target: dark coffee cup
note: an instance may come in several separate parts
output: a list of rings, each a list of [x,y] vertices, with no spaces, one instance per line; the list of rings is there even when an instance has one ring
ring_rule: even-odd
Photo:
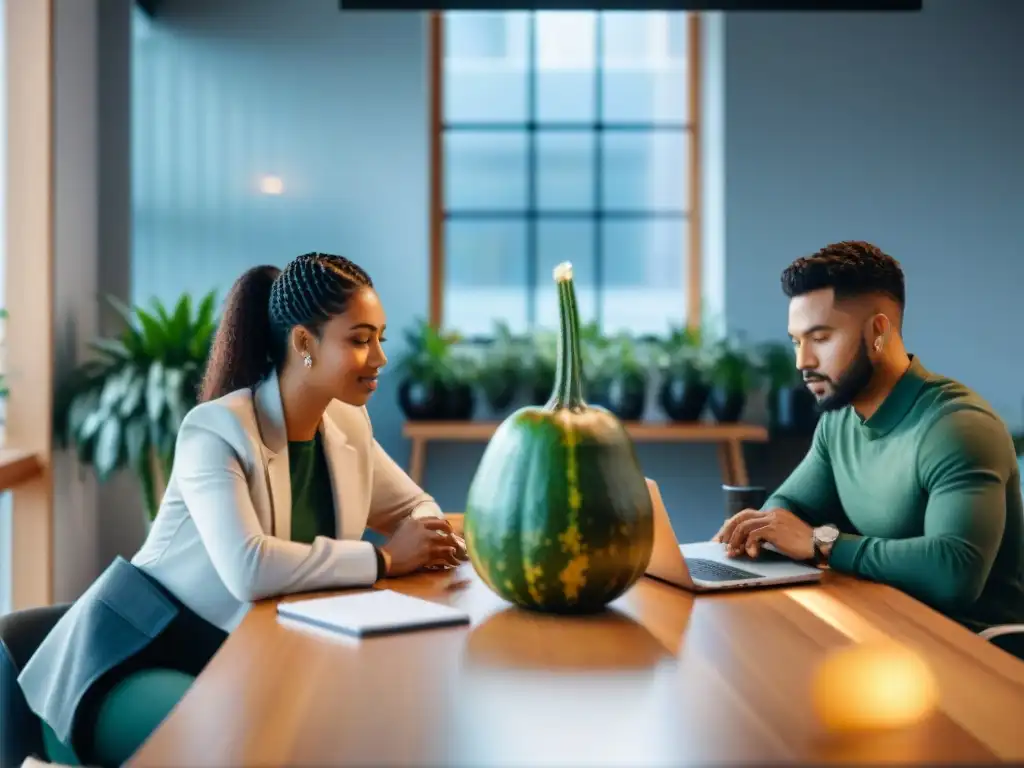
[[[755,486],[739,486],[723,485],[722,488],[725,495],[725,518],[728,519],[745,509],[760,509],[767,500],[767,493],[765,487]]]

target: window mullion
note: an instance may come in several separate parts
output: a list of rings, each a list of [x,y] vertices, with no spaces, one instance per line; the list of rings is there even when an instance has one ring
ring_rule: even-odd
[[[604,178],[603,173],[603,145],[604,55],[603,34],[604,30],[605,12],[598,12],[596,20],[594,42],[595,51],[594,82],[595,91],[594,176],[593,220],[592,218],[594,251],[593,260],[595,306],[595,319],[598,328],[602,328],[603,312],[603,278],[604,266],[603,229],[602,223]]]
[[[536,12],[531,12],[528,17],[527,40],[527,111],[527,175],[526,244],[527,329],[535,329],[537,318],[537,302],[536,297],[538,282],[539,262],[537,208],[537,49],[537,23]]]

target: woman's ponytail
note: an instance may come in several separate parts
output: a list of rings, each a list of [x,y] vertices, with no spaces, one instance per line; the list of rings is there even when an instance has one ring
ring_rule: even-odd
[[[214,338],[199,396],[199,403],[213,400],[238,389],[254,386],[269,374],[274,364],[273,358],[275,335],[270,316],[270,300],[272,287],[281,270],[273,266],[266,265],[252,268],[237,279],[227,297],[218,329]]]

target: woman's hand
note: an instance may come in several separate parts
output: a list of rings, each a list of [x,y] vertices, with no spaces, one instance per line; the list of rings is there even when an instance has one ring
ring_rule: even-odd
[[[408,517],[401,522],[386,545],[382,547],[389,563],[387,576],[402,576],[424,567],[439,566],[459,566],[459,545],[448,521],[437,517],[426,517],[418,518]],[[461,548],[465,551],[464,542]]]
[[[464,562],[469,560],[467,547],[463,536],[453,533],[452,538],[456,548],[456,558],[460,561]]]
[[[452,533],[451,537],[455,550],[455,556],[458,561],[464,562],[469,560],[468,551],[463,537],[458,534]],[[457,566],[448,563],[433,565],[424,566],[428,570],[448,570]]]

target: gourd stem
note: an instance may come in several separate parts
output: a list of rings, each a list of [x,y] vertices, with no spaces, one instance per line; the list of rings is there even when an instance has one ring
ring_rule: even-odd
[[[579,337],[579,324],[576,299],[572,277],[557,281],[560,321],[560,333],[558,339],[558,356],[554,389],[550,405],[556,408],[580,409],[585,406],[581,365],[581,357]]]

